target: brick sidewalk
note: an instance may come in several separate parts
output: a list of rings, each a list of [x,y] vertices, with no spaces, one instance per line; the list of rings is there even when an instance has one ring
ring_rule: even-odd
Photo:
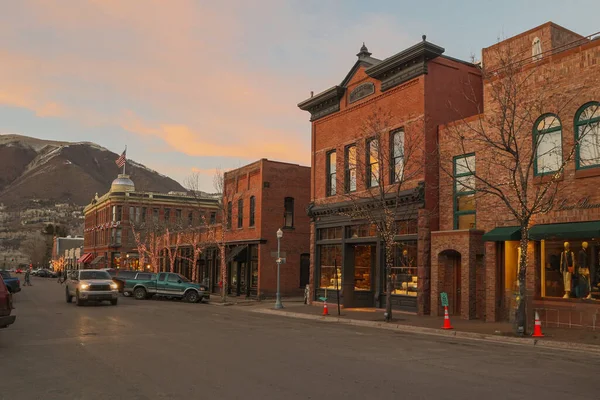
[[[273,302],[261,302],[250,308],[253,311],[291,317],[344,323],[352,325],[368,326],[406,331],[477,338],[526,344],[533,344],[565,348],[582,349],[600,352],[600,330],[593,331],[584,329],[543,327],[544,338],[536,340],[532,338],[520,338],[515,335],[513,324],[506,322],[491,323],[478,320],[463,320],[456,317],[451,317],[452,331],[442,331],[443,317],[420,316],[393,310],[393,322],[385,323],[383,319],[384,310],[371,308],[359,309],[341,309],[341,314],[338,318],[336,303],[329,305],[329,316],[322,316],[323,309],[321,303],[311,306],[305,305],[301,302],[284,301],[283,302],[285,308],[281,310],[273,310]]]

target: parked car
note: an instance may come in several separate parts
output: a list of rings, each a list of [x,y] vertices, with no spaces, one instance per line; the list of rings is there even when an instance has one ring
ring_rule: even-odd
[[[44,278],[56,278],[57,276],[57,274],[50,270],[46,269],[41,269],[36,271],[34,271],[36,272],[31,274],[35,274],[33,275]]]
[[[110,301],[111,304],[116,306],[118,303],[118,293],[117,286],[112,280],[110,276],[106,271],[100,270],[74,270],[68,276],[66,287],[66,302],[71,303],[74,296],[78,306],[84,305],[88,301]]]
[[[21,268],[17,268],[15,272],[17,274],[21,274],[23,273],[23,269]]]
[[[16,277],[12,277],[9,271],[0,271],[0,275],[2,278],[9,291],[9,292],[13,294],[21,291],[20,280]]]
[[[17,317],[12,315],[11,314],[13,307],[12,298],[12,294],[8,290],[7,286],[6,286],[2,277],[0,277],[0,329],[5,328],[14,323]]]
[[[161,296],[175,298],[181,298],[189,302],[194,303],[207,299],[208,300],[210,296],[206,286],[191,282],[190,280],[183,276],[175,273],[162,272],[157,274],[147,272],[149,280],[135,279],[126,280],[123,291],[133,294],[136,299],[140,300],[149,298],[153,296]]]
[[[126,279],[136,279],[136,277],[141,271],[132,270],[106,269],[106,270],[112,278],[113,282],[117,284],[119,292],[123,294],[126,297],[130,296],[130,292],[124,292],[123,290],[125,283]]]

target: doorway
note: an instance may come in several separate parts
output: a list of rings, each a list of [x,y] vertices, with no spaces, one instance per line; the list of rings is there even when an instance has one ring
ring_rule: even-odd
[[[462,295],[462,284],[461,279],[462,275],[461,270],[461,254],[454,250],[446,250],[439,253],[438,258],[438,266],[440,273],[440,280],[438,284],[439,291],[447,293],[448,301],[448,310],[451,315],[460,315],[462,309],[461,305]],[[444,310],[440,303],[439,311],[443,316]]]

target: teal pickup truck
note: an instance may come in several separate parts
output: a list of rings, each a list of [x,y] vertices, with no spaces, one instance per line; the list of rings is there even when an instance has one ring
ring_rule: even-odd
[[[136,299],[141,300],[150,298],[154,296],[159,296],[173,298],[181,298],[188,302],[193,303],[199,302],[204,299],[208,300],[210,296],[207,287],[193,282],[181,275],[174,273],[162,272],[157,274],[152,274],[150,280],[131,279],[127,279],[123,287],[123,293],[132,294]]]

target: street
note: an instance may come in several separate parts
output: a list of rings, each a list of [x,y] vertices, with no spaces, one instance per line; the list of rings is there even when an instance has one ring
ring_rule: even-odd
[[[56,280],[35,278],[32,286],[15,295],[17,321],[13,326],[0,331],[0,399],[197,399],[201,398],[230,399],[443,399],[475,398],[496,399],[599,399],[600,390],[595,379],[600,369],[600,357],[596,354],[547,350],[526,347],[403,334],[367,328],[360,328],[251,313],[248,307],[218,307],[213,305],[151,300],[141,301],[121,297],[117,307],[108,305],[79,307],[65,302],[64,289]]]

